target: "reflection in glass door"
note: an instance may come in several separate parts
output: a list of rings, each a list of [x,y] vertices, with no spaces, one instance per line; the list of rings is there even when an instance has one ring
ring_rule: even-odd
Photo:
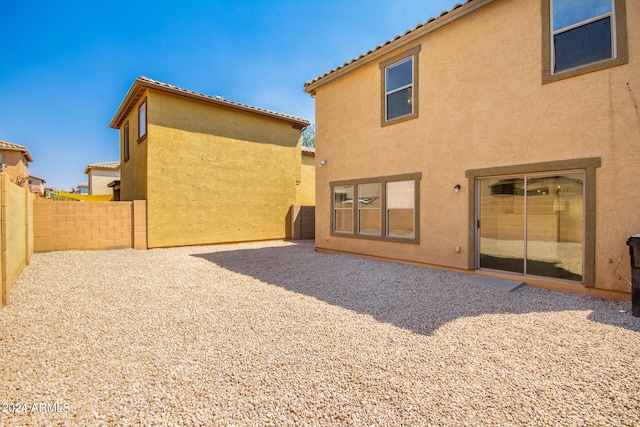
[[[571,172],[549,175],[530,175],[526,176],[478,179],[479,195],[479,219],[478,223],[479,267],[566,280],[581,281],[583,268],[584,181],[582,172]]]
[[[479,234],[480,255],[479,264],[480,268],[499,270],[520,273],[524,273],[525,245],[525,217],[524,178],[518,177],[483,179],[479,181],[480,209]]]

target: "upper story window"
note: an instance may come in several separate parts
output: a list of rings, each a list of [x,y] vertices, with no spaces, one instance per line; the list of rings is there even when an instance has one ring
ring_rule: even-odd
[[[129,160],[129,122],[126,122],[124,126],[123,133],[123,157],[125,162]]]
[[[544,82],[552,81],[622,64],[627,62],[626,20],[624,0],[543,0],[543,24],[545,36],[549,38],[544,43],[543,53],[546,70],[543,75]]]
[[[417,74],[418,66],[418,53],[420,50],[420,45],[401,54],[381,63],[380,67],[382,71],[382,126],[418,117],[418,105],[417,101],[418,89],[418,78]]]
[[[146,137],[147,133],[147,102],[146,97],[140,105],[138,109],[138,142],[140,142]]]

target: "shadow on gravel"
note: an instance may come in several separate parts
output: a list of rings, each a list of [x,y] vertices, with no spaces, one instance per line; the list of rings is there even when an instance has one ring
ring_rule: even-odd
[[[632,304],[600,300],[595,298],[552,291],[524,286],[512,292],[499,291],[469,284],[469,276],[453,272],[379,261],[354,256],[327,254],[314,251],[314,241],[301,241],[290,246],[235,250],[192,255],[211,262],[221,267],[291,291],[310,296],[334,305],[345,308],[420,334],[430,334],[444,324],[459,318],[502,313],[520,314],[533,312],[568,311],[592,311],[587,317],[592,321],[616,326],[640,332],[640,320],[629,314]]]

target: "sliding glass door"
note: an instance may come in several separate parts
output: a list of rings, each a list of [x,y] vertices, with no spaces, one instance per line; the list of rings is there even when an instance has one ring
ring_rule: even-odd
[[[583,277],[584,191],[584,176],[582,172],[564,172],[549,174],[539,174],[486,178],[478,179],[478,220],[477,224],[478,268],[577,281],[581,281]]]

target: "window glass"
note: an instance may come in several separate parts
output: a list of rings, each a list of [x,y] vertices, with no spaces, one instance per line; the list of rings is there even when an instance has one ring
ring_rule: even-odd
[[[381,185],[378,183],[371,183],[369,184],[362,184],[358,186],[358,232],[361,234],[380,236],[381,232]]]
[[[612,0],[553,0],[553,30],[556,31],[569,26],[612,12]]]
[[[603,60],[609,59],[613,57],[611,19],[612,18],[608,17],[558,34],[554,36],[555,54],[556,59],[554,72],[559,72],[587,64]]]
[[[138,110],[138,128],[139,130],[138,135],[138,139],[142,139],[146,135],[147,131],[147,122],[146,99],[140,106]]]
[[[127,161],[129,158],[129,123],[127,122],[124,127],[123,134],[123,151],[124,161]]]
[[[613,0],[550,0],[552,5],[553,51],[554,56],[553,71],[555,73],[597,62],[614,58],[615,56],[613,40],[614,36],[613,17]]]
[[[353,201],[354,187],[351,185],[347,185],[343,186],[337,186],[333,188],[334,211],[334,232],[353,233]]]
[[[414,212],[415,204],[415,181],[398,181],[396,182],[389,182],[386,184],[387,226],[387,233],[389,237],[414,238],[415,234]]]
[[[412,90],[409,86],[409,88],[404,89],[388,95],[387,98],[387,119],[390,119],[407,115],[412,113]]]
[[[412,75],[413,71],[412,58],[409,58],[386,68],[386,91],[390,92],[405,86],[412,84]]]
[[[386,119],[389,120],[411,114],[413,113],[413,56],[387,67],[385,71],[386,115]]]

